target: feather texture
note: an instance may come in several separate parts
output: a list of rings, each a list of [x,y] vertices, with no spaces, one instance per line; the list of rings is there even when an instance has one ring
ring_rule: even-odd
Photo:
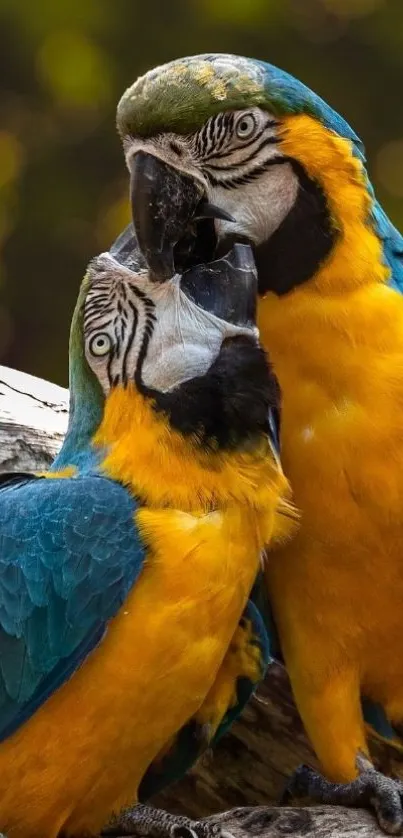
[[[48,480],[14,476],[0,485],[0,739],[7,737],[24,721],[59,687],[67,680],[102,638],[109,621],[118,611],[140,572],[144,559],[144,550],[133,519],[137,504],[122,486],[99,476]]]
[[[186,140],[195,132],[204,140],[199,158],[208,150],[214,166],[213,196],[217,204],[235,217],[238,232],[260,245],[262,228],[281,193],[276,210],[280,227],[266,233],[269,246],[282,231],[281,246],[274,254],[265,248],[269,277],[278,271],[278,260],[291,254],[298,263],[304,256],[302,244],[313,258],[299,286],[291,282],[285,293],[265,293],[260,302],[258,316],[262,337],[282,389],[282,460],[302,513],[302,528],[294,541],[269,558],[267,578],[289,670],[304,721],[329,777],[347,781],[356,775],[356,751],[367,747],[359,699],[360,693],[374,701],[364,703],[366,715],[383,735],[394,736],[381,708],[392,721],[400,722],[403,712],[400,642],[401,619],[402,461],[401,430],[403,331],[403,239],[376,199],[366,170],[364,145],[345,120],[296,78],[262,61],[220,54],[185,57],[149,72],[128,89],[119,103],[117,121],[128,158],[137,143],[171,163],[163,137],[184,139],[186,175],[204,171],[192,145],[186,158]],[[282,173],[284,160],[299,165],[322,192],[333,236],[325,229],[329,247],[316,257],[309,239],[324,222],[318,213],[306,227],[305,241],[298,241],[289,220],[290,183]],[[260,108],[271,116],[271,130],[258,134],[259,146],[219,162],[224,124],[234,120],[233,112]],[[263,151],[266,165],[277,169],[277,183],[272,172],[260,181]],[[206,140],[207,125],[215,127],[215,151]],[[217,186],[232,187],[232,200]],[[274,283],[263,289],[277,292]]]

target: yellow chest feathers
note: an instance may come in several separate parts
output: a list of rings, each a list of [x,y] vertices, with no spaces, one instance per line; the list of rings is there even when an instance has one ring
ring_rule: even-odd
[[[216,451],[204,450],[193,438],[187,438],[172,428],[164,415],[156,413],[149,399],[145,398],[132,387],[116,387],[106,400],[104,418],[93,443],[107,451],[101,468],[105,474],[124,483],[150,508],[168,507],[191,513],[197,516],[234,506],[241,506],[255,516],[259,526],[268,540],[285,535],[295,519],[292,507],[288,504],[289,487],[279,464],[273,458],[267,440],[262,437],[253,450]]]
[[[282,463],[293,490],[296,504],[301,507],[303,521],[310,510],[318,519],[321,506],[331,506],[330,497],[338,498],[340,523],[346,513],[361,504],[367,517],[370,509],[378,515],[380,506],[388,507],[388,516],[400,518],[403,492],[402,410],[403,406],[403,297],[386,285],[388,271],[384,264],[381,244],[370,223],[371,199],[367,189],[361,164],[351,153],[351,143],[334,135],[307,116],[287,119],[283,142],[286,151],[300,159],[310,175],[323,185],[334,226],[338,232],[334,249],[313,278],[282,297],[269,294],[260,301],[258,318],[263,342],[269,353],[282,390]]]

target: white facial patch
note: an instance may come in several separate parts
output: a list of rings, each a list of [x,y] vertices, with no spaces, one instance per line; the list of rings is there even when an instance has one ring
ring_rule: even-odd
[[[214,221],[218,238],[228,235],[240,235],[257,245],[267,240],[277,229],[290,211],[296,200],[299,186],[298,178],[291,165],[284,157],[278,130],[279,122],[274,115],[258,107],[225,112],[213,116],[194,134],[182,135],[169,132],[148,138],[128,137],[124,140],[127,163],[140,150],[156,157],[172,167],[198,181],[209,201],[230,215],[235,222]]]
[[[85,302],[84,313],[85,350],[87,361],[99,380],[105,393],[118,384],[126,385],[130,381],[161,392],[168,392],[186,381],[205,374],[219,354],[223,341],[229,338],[245,335],[257,341],[258,333],[256,328],[231,324],[202,309],[184,294],[180,287],[180,280],[178,276],[162,284],[151,282],[146,273],[136,274],[121,265],[109,254],[103,254],[89,267],[93,280]]]
[[[149,289],[149,293],[154,292],[153,296],[156,307],[156,320],[153,334],[142,369],[142,378],[145,385],[164,392],[174,389],[180,383],[205,374],[218,355],[224,340],[241,335],[257,336],[257,330],[231,324],[200,308],[181,291],[178,277],[174,277],[171,281],[154,289]]]
[[[225,211],[235,219],[234,223],[223,221],[215,221],[218,239],[228,234],[232,236],[241,235],[257,245],[269,239],[289,213],[295,203],[299,186],[298,180],[289,163],[284,163],[270,168],[257,179],[231,190],[219,185],[208,190],[208,200]]]

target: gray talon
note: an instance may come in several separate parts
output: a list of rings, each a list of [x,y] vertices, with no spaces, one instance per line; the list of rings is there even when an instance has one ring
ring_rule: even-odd
[[[219,825],[191,819],[182,815],[177,816],[141,803],[136,806],[125,810],[102,832],[102,836],[132,836],[147,836],[147,838],[221,838],[221,829]]]
[[[374,809],[380,826],[386,833],[394,835],[400,833],[403,825],[403,785],[402,781],[387,777],[372,767],[367,768],[353,781],[349,783],[332,783],[311,768],[305,765],[301,765],[297,769],[287,785],[281,800],[282,805],[294,797],[307,797],[317,802]]]

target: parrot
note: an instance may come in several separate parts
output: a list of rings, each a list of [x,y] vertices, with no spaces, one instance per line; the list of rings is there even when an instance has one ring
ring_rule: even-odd
[[[316,800],[373,808],[383,830],[394,835],[403,825],[403,783],[376,770],[368,749],[366,719],[400,751],[399,725],[403,720],[403,657],[401,650],[403,587],[403,239],[377,200],[367,172],[364,144],[342,116],[291,74],[263,61],[236,55],[213,53],[180,58],[146,72],[124,91],[117,108],[117,124],[129,173],[132,226],[138,249],[155,281],[223,256],[237,242],[252,246],[258,275],[258,327],[281,391],[281,461],[302,519],[295,539],[269,546],[265,582],[284,659],[299,712],[324,774],[301,765],[290,780],[286,795],[307,795]],[[201,215],[199,207],[211,203],[216,210]]]
[[[0,475],[0,830],[10,838],[68,838],[97,835],[111,821],[110,835],[119,823],[119,810],[146,799],[170,775],[179,775],[228,727],[264,674],[270,658],[269,638],[252,594],[265,542],[284,538],[296,519],[268,416],[278,411],[278,388],[265,353],[259,343],[256,322],[257,279],[251,248],[237,243],[225,257],[160,282],[150,278],[146,265],[134,257],[129,235],[123,234],[111,249],[91,260],[82,284],[72,322],[70,344],[70,415],[64,443],[49,472]],[[174,835],[176,819],[171,816],[170,831]],[[183,832],[187,819],[178,819]]]

